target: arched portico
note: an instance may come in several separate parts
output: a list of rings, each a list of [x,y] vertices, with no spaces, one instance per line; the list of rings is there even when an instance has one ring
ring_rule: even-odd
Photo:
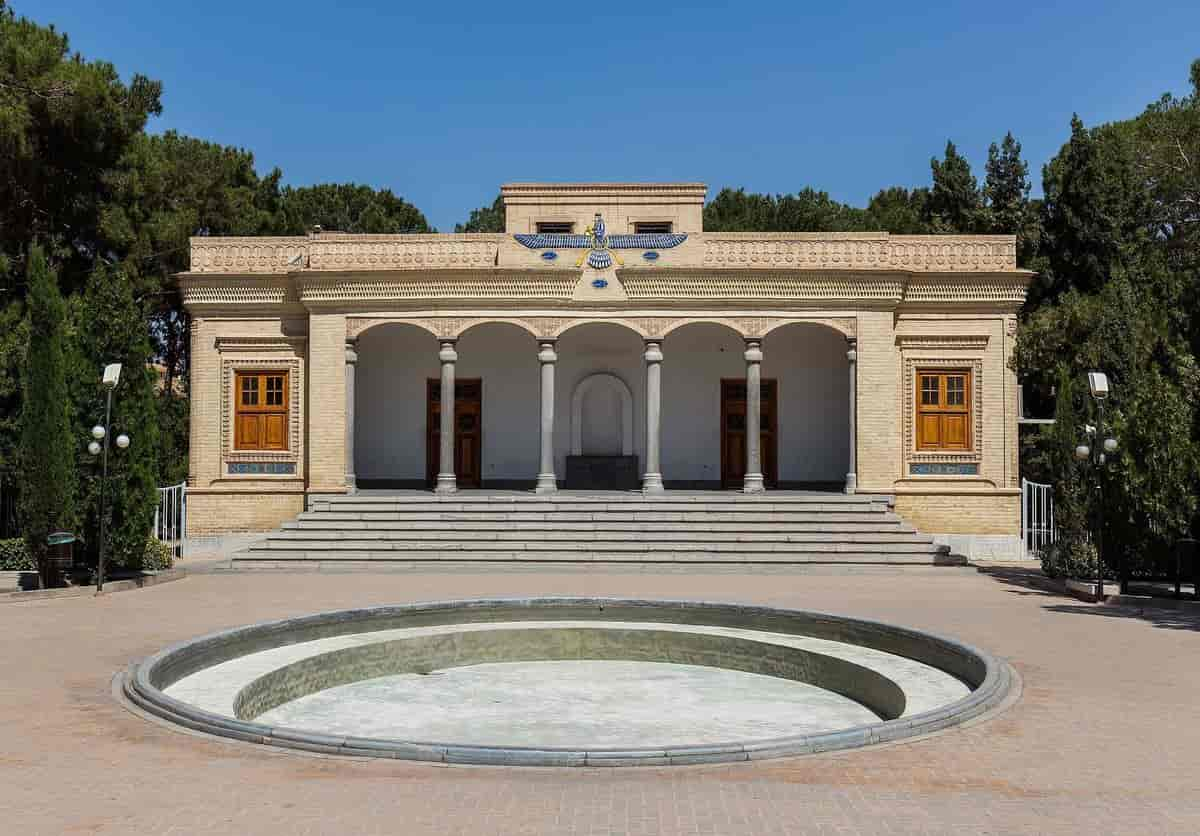
[[[521,488],[536,484],[540,493],[554,491],[560,483],[585,488],[571,477],[582,457],[622,459],[626,472],[646,475],[653,492],[660,477],[671,488],[695,489],[784,487],[789,488],[854,487],[854,351],[843,330],[822,320],[771,321],[764,336],[747,335],[743,329],[757,323],[708,318],[672,326],[661,339],[648,338],[625,322],[578,320],[560,325],[561,339],[537,338],[525,320],[502,318],[436,325],[384,320],[359,329],[347,343],[347,486],[414,487],[439,483],[444,493],[462,486]],[[455,408],[442,419],[441,397],[453,392]],[[434,336],[435,330],[459,334],[456,338]],[[443,454],[452,465],[441,469]]]

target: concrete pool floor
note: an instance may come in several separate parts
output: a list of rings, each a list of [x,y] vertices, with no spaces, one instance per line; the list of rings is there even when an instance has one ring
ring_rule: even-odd
[[[875,714],[852,700],[814,686],[764,675],[697,666],[647,662],[599,661],[546,661],[484,664],[434,671],[427,675],[408,674],[376,678],[334,688],[294,700],[259,716],[256,722],[337,734],[433,741],[451,741],[481,745],[633,748],[762,738],[848,727],[878,721]]]

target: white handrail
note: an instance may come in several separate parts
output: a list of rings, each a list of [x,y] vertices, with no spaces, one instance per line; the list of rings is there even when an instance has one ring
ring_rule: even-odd
[[[159,502],[155,511],[154,526],[154,537],[160,541],[169,545],[176,559],[184,558],[186,541],[186,481],[169,487],[159,488]]]
[[[1053,485],[1038,483],[1022,478],[1021,483],[1021,535],[1026,556],[1031,557],[1038,555],[1045,547],[1057,539],[1056,530],[1054,522]]]

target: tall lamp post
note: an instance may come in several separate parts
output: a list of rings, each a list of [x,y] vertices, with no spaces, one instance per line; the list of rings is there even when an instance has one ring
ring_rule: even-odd
[[[118,363],[106,365],[103,374],[102,383],[106,391],[106,402],[104,424],[92,427],[91,434],[93,439],[88,446],[88,450],[93,456],[102,454],[102,472],[99,513],[100,517],[100,538],[96,590],[98,595],[102,592],[104,580],[107,539],[106,495],[108,471],[108,456],[110,432],[111,410],[113,392],[119,381],[122,366]],[[126,449],[130,443],[129,435],[122,433],[114,440],[119,449]]]
[[[1097,501],[1096,521],[1094,526],[1096,551],[1096,599],[1103,600],[1103,527],[1105,519],[1104,498],[1104,469],[1107,463],[1107,456],[1115,453],[1118,447],[1118,441],[1112,437],[1105,438],[1104,423],[1104,406],[1109,393],[1109,385],[1106,374],[1100,372],[1088,372],[1089,390],[1097,405],[1097,423],[1095,427],[1088,426],[1087,430],[1095,439],[1091,445],[1085,442],[1075,447],[1075,455],[1081,461],[1090,463],[1096,479]],[[1122,588],[1125,581],[1121,578]]]

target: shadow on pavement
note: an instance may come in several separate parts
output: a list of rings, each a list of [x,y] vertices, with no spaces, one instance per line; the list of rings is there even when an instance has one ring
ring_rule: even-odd
[[[1130,619],[1145,621],[1156,627],[1167,629],[1200,631],[1200,613],[1190,610],[1180,610],[1156,607],[1076,604],[1045,605],[1044,610],[1059,613],[1098,616],[1107,618]]]

